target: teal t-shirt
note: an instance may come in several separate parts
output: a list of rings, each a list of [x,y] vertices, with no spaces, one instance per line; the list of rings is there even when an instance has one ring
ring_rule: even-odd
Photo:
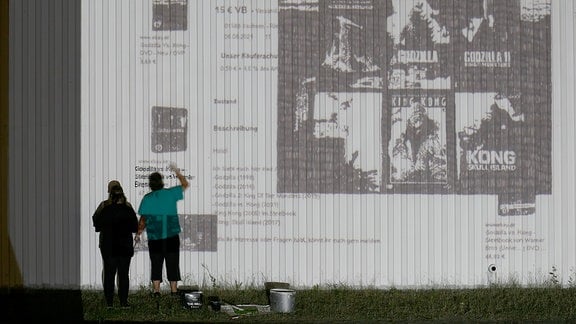
[[[166,189],[162,189],[150,192],[144,196],[139,206],[138,213],[146,218],[146,229],[148,240],[156,240],[163,239],[177,235],[181,232],[177,210],[177,201],[183,199],[183,190],[181,186],[176,186]]]

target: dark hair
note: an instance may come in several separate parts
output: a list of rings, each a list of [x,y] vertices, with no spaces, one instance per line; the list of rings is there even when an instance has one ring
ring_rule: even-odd
[[[111,202],[116,203],[124,203],[126,202],[126,198],[121,187],[116,185],[111,188],[109,197]]]
[[[155,172],[149,175],[149,186],[152,191],[160,190],[160,189],[164,188],[164,184],[162,178],[163,178],[161,174],[157,172]]]

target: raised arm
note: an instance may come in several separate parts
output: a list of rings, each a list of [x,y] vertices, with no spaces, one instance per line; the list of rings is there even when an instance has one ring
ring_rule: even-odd
[[[179,181],[184,191],[185,190],[189,187],[189,184],[185,176],[182,175],[179,168],[174,164],[170,164],[169,167],[175,174]]]

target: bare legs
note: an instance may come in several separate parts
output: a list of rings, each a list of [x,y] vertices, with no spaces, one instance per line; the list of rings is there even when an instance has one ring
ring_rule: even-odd
[[[159,294],[160,290],[160,286],[161,282],[160,280],[154,280],[153,283],[153,287],[154,293],[158,292]],[[174,293],[178,292],[177,283],[177,281],[170,281],[170,288],[172,293]]]
[[[177,281],[170,281],[170,284],[171,292],[174,293],[178,292],[177,287]]]
[[[161,281],[159,280],[154,280],[153,283],[153,287],[154,293],[159,293],[160,291],[160,285]]]

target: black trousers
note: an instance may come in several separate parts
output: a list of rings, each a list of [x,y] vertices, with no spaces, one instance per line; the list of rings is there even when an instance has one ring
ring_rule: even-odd
[[[117,256],[103,255],[104,275],[103,284],[105,299],[108,306],[113,306],[113,301],[115,286],[115,281],[116,273],[118,276],[118,295],[121,304],[126,304],[129,290],[129,269],[132,256]]]
[[[149,240],[148,242],[150,261],[151,259],[151,280],[154,281],[158,280],[162,282],[162,273],[164,261],[166,261],[166,265],[167,279],[170,281],[180,281],[181,279],[179,264],[180,242],[179,236],[177,235],[165,239],[155,240]]]

